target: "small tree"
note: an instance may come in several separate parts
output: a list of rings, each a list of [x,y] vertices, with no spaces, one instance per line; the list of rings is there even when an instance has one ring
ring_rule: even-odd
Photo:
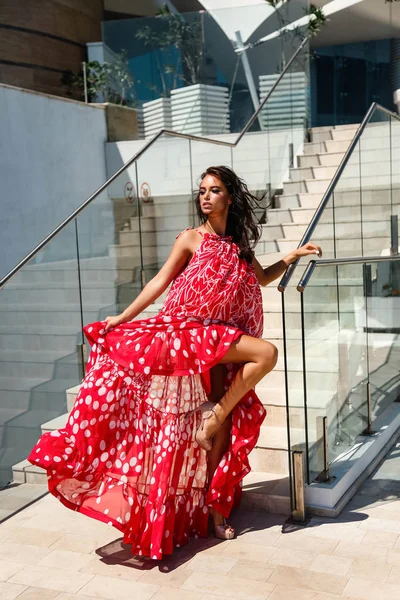
[[[326,18],[323,9],[313,4],[309,5],[308,9],[305,9],[305,14],[310,16],[306,29],[304,30],[298,27],[292,29],[290,28],[291,22],[288,17],[288,11],[291,0],[265,0],[275,11],[278,20],[279,26],[281,46],[281,66],[282,70],[286,66],[285,45],[285,41],[290,37],[295,38],[297,37],[301,39],[307,38],[309,39],[315,36],[319,33],[326,22]]]
[[[92,61],[85,63],[88,98],[89,102],[96,102],[101,95],[103,101],[121,105],[131,106],[135,106],[134,87],[134,81],[129,69],[128,59],[126,51],[116,55],[116,60],[113,62],[105,62],[101,64],[97,61]],[[84,75],[83,65],[79,72],[66,71],[61,78],[62,83],[66,86],[68,95],[84,99]]]
[[[186,21],[182,14],[172,14],[165,4],[159,11],[156,16],[159,21],[161,31],[146,25],[137,31],[136,38],[143,41],[144,45],[153,49],[162,87],[162,95],[167,97],[172,89],[175,89],[180,81],[190,85],[198,82],[201,68],[204,60],[203,51],[201,19],[197,17],[191,22]],[[155,85],[149,84],[150,89],[157,90]],[[165,76],[171,76],[170,80]]]

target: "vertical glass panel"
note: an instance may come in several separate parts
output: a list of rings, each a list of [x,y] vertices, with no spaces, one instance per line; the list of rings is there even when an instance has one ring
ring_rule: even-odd
[[[201,180],[201,176],[209,166],[226,166],[234,169],[239,176],[240,163],[233,165],[233,153],[235,149],[230,146],[219,145],[195,140],[190,140],[190,160],[191,182],[191,188],[193,192],[193,200],[199,188]],[[197,212],[194,201],[193,201],[192,212],[193,217],[192,226],[196,228],[199,224]],[[242,161],[246,160],[242,156]]]
[[[357,436],[363,432],[367,425],[367,384],[368,380],[367,339],[365,328],[365,303],[362,265],[351,265],[335,267],[317,266],[313,276],[304,293],[304,324],[309,443],[308,450],[311,480],[324,470],[324,457],[323,418],[327,417],[327,432],[328,464],[352,447]]]
[[[156,274],[167,258],[178,233],[193,224],[193,205],[191,191],[191,173],[189,140],[164,136],[154,144],[135,162],[128,166],[78,218],[78,230],[81,271],[83,315],[84,324],[104,319],[108,315],[118,314],[128,306],[140,292],[143,286]],[[114,173],[120,167],[124,158],[121,146],[109,149],[109,170]]]
[[[193,191],[197,190],[200,182],[201,175],[209,166],[226,166],[234,169],[239,174],[241,166],[246,164],[246,159],[242,156],[240,161],[235,164],[234,158],[236,149],[229,146],[214,144],[207,142],[203,142],[196,140],[190,140],[190,167],[192,175],[191,187]]]
[[[286,358],[286,387],[285,383],[285,367],[284,363],[281,373],[276,367],[271,376],[276,379],[277,388],[281,386],[281,392],[277,395],[284,406],[286,400],[290,426],[288,432],[288,451],[301,450],[307,459],[307,453],[308,425],[306,416],[303,374],[302,335],[302,328],[300,295],[292,281],[282,295],[284,302],[284,326],[285,346],[282,350],[283,362]]]
[[[137,184],[139,191],[140,217],[137,224],[140,228],[141,258],[145,284],[159,270],[169,255],[176,237],[185,228],[193,226],[193,205],[189,140],[167,136],[163,136],[139,158],[136,164]]]
[[[398,261],[373,263],[366,265],[366,328],[368,340],[368,360],[371,397],[372,422],[400,397],[400,374],[399,370],[400,356],[400,258]]]
[[[391,217],[397,210],[393,205],[393,199],[396,193],[392,185],[396,180],[396,172],[398,168],[393,157],[396,153],[393,131],[397,133],[396,127],[391,126],[391,117],[377,108],[363,131],[336,183],[334,191],[330,197],[314,231],[312,241],[322,246],[325,258],[335,257],[370,256],[389,251],[390,239]],[[321,135],[330,135],[323,143],[328,153],[319,155],[318,160],[322,165],[310,168],[313,179],[304,183],[309,194],[315,191],[316,199],[321,199],[335,174],[346,150],[356,132],[356,127],[333,128],[330,133],[321,131]]]
[[[397,224],[400,220],[400,119],[391,117],[390,124],[390,173],[391,185],[390,206],[391,208],[390,213],[397,218]],[[400,227],[398,227],[397,243],[399,246],[400,236]]]
[[[271,93],[272,86],[277,82],[278,75],[269,75],[260,81],[262,98],[270,92],[268,99],[260,114],[260,124],[262,129],[268,132],[268,139],[269,176],[272,193],[279,192],[285,182],[285,193],[290,195],[307,192],[305,180],[311,178],[312,174],[307,172],[306,168],[289,170],[290,167],[294,167],[295,156],[302,152],[308,120],[309,95],[308,84],[307,62],[301,53]]]
[[[351,256],[360,256],[362,251],[361,220],[362,211],[361,206],[360,151],[360,142],[356,146],[338,180],[333,194],[331,195],[312,236],[312,241],[322,246],[324,258]],[[347,130],[332,130],[332,135],[338,139],[326,141],[325,145],[333,152],[326,155],[321,154],[318,160],[326,162],[325,165],[313,168],[313,175],[318,178],[308,183],[309,190],[313,189],[321,200],[336,172],[345,150],[350,142],[348,138],[342,142],[341,137],[349,137]],[[353,130],[350,135],[354,134]]]
[[[0,340],[0,488],[13,480],[12,467],[25,459],[41,434],[41,426],[49,421],[67,413],[66,390],[80,383],[80,355],[76,345],[82,343],[81,324],[81,312],[75,223],[72,222],[10,280],[0,292],[1,333]],[[25,476],[21,465],[18,469],[18,480]]]
[[[127,169],[96,198],[77,218],[79,248],[83,317],[84,324],[102,320],[107,316],[118,314],[120,304],[125,300],[125,296],[132,297],[133,289],[137,293],[140,289],[140,267],[137,260],[139,254],[139,240],[136,241],[136,247],[129,246],[130,240],[126,240],[127,232],[131,230],[131,221],[137,214],[137,200],[135,168],[131,166]],[[123,159],[115,149],[115,153],[108,155],[109,171],[114,172],[120,168]],[[129,249],[118,254],[116,247],[120,241],[119,235],[123,236],[121,240]]]
[[[361,202],[361,229],[362,233],[361,256],[368,256],[378,255],[385,251],[390,250],[391,207],[391,117],[380,110],[376,110],[361,136],[360,143]]]
[[[265,223],[267,219],[267,208],[271,199],[270,176],[270,168],[269,146],[268,139],[269,135],[268,131],[260,131],[256,132],[249,132],[243,136],[238,145],[231,149],[232,159],[232,167],[239,177],[243,179],[247,184],[250,191],[261,200],[256,213],[259,222]],[[261,239],[257,246],[257,253],[262,254],[271,251],[276,252],[276,245],[275,241]]]

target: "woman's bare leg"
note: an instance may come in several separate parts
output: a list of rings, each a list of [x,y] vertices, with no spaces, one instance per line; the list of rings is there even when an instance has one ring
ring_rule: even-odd
[[[198,432],[196,439],[202,447],[209,450],[210,440],[227,418],[241,398],[259,382],[276,365],[278,354],[276,347],[269,342],[243,335],[232,344],[222,360],[222,364],[230,363],[243,364],[235,376],[227,391],[214,407],[215,414],[204,420],[202,424],[202,430]]]
[[[207,456],[207,461],[208,481],[210,482],[219,463],[223,455],[229,447],[230,427],[230,419],[227,419],[226,423],[216,434],[213,439],[213,447]],[[219,402],[225,394],[225,388],[224,386],[227,370],[224,364],[219,364],[211,369],[210,374],[211,392],[207,399],[215,403]]]
[[[219,464],[223,456],[228,451],[231,429],[231,418],[229,415],[223,425],[214,436],[212,448],[207,455],[207,460],[208,482],[210,483]],[[210,370],[211,388],[211,392],[207,399],[216,403],[224,396],[225,392],[224,386],[227,369],[223,364],[218,364]],[[224,524],[224,516],[211,508],[210,512],[216,526]]]

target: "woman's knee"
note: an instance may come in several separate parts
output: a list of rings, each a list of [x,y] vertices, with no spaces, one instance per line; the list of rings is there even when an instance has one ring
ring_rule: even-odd
[[[263,369],[268,372],[274,368],[277,362],[278,356],[278,350],[276,346],[270,342],[266,341],[265,340],[263,350],[260,354],[259,361]]]

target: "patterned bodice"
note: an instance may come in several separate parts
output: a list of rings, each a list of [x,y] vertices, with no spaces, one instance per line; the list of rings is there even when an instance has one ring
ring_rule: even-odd
[[[163,305],[162,314],[193,316],[206,319],[215,319],[234,326],[254,337],[261,337],[263,330],[263,312],[261,291],[253,265],[248,263],[245,259],[239,257],[239,248],[232,240],[231,236],[221,236],[204,232],[202,241],[186,267],[176,278]]]

